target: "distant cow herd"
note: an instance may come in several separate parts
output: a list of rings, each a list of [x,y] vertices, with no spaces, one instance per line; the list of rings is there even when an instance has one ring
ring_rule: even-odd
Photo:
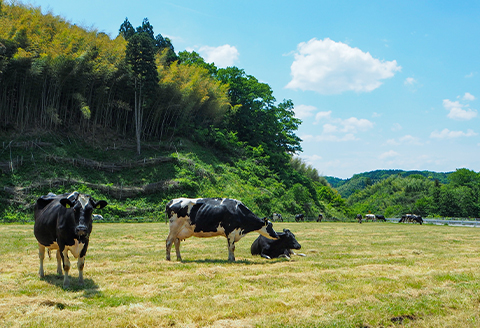
[[[176,257],[178,261],[182,260],[180,252],[180,242],[190,237],[206,237],[223,236],[227,238],[228,261],[235,261],[235,244],[248,233],[256,231],[259,235],[251,245],[251,254],[260,256],[266,259],[279,258],[283,257],[289,259],[293,255],[306,256],[301,253],[294,253],[302,248],[294,234],[289,229],[285,229],[281,232],[276,232],[268,218],[261,218],[257,216],[240,201],[227,198],[176,198],[167,203],[165,210],[169,231],[166,241],[166,260],[171,260],[171,246],[175,246]],[[78,260],[77,266],[79,274],[78,283],[83,286],[83,270],[93,221],[104,219],[101,215],[92,213],[96,210],[103,209],[108,203],[104,200],[96,201],[91,196],[75,192],[58,195],[51,193],[38,198],[34,208],[34,234],[38,242],[40,263],[39,276],[44,277],[43,261],[47,249],[50,256],[50,250],[56,250],[57,268],[57,275],[63,275],[63,287],[68,287],[70,283],[69,278],[70,265],[68,251]],[[367,221],[387,221],[383,215],[366,214],[364,218],[360,213],[355,217],[361,224],[363,219]],[[399,222],[416,222],[422,224],[422,217],[412,214],[405,214]],[[283,222],[282,214],[273,213],[272,220]],[[296,222],[302,222],[306,219],[304,214],[298,214],[294,217]],[[319,214],[315,221],[321,222],[324,214]]]

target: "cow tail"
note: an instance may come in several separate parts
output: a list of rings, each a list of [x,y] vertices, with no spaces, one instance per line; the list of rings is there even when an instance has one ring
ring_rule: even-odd
[[[51,258],[51,250],[47,248],[47,253],[50,260]]]

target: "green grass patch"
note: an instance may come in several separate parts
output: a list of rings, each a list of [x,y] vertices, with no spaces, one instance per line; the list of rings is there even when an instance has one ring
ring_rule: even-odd
[[[235,263],[229,263],[226,238],[190,238],[181,243],[183,262],[165,260],[165,241],[169,227],[164,223],[95,223],[84,271],[85,286],[79,286],[76,260],[72,259],[71,285],[69,289],[62,289],[62,278],[56,275],[55,255],[45,261],[46,278],[38,279],[38,253],[32,225],[0,225],[0,318],[6,327],[41,327],[54,326],[77,327],[273,327],[440,327],[449,326],[476,327],[479,321],[480,279],[478,247],[480,238],[474,228],[369,223],[360,225],[355,223],[274,223],[275,229],[289,228],[295,233],[307,257],[268,260],[250,255],[250,245],[258,235],[251,233],[237,243]]]

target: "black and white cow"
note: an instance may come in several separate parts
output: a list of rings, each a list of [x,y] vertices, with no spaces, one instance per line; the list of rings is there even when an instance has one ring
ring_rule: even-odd
[[[251,248],[251,255],[259,255],[264,258],[269,259],[283,257],[290,259],[290,256],[293,255],[305,256],[305,254],[296,254],[293,250],[301,249],[301,246],[296,239],[294,234],[288,229],[283,229],[283,232],[279,232],[278,235],[279,239],[273,240],[267,238],[261,235],[252,243]]]
[[[177,260],[181,261],[180,248],[180,241],[192,236],[199,237],[225,236],[228,241],[229,261],[235,261],[234,251],[236,242],[240,240],[246,234],[250,232],[255,231],[268,238],[273,239],[278,239],[277,233],[273,230],[272,223],[266,218],[262,219],[258,217],[241,202],[235,199],[221,198],[200,198],[196,199],[184,198],[178,198],[170,201],[166,206],[166,212],[169,219],[169,232],[166,242],[166,259],[170,261],[170,253],[172,244],[175,244]]]
[[[283,222],[283,218],[281,214],[279,213],[273,213],[272,218],[273,221],[275,222],[279,221],[277,222]]]
[[[366,221],[371,220],[372,222],[376,220],[376,218],[374,214],[366,214],[365,217],[365,221],[368,222]]]
[[[298,214],[296,215],[295,216],[295,220],[296,222],[303,221],[304,221],[304,214]]]
[[[63,262],[64,278],[63,287],[69,287],[69,279],[68,274],[71,266],[68,256],[68,250],[76,258],[78,258],[79,284],[83,285],[83,272],[85,257],[89,242],[89,237],[92,230],[92,214],[94,209],[103,209],[108,203],[103,200],[97,202],[88,195],[81,194],[76,191],[70,194],[55,195],[51,193],[38,199],[35,205],[34,210],[35,223],[34,224],[34,234],[38,242],[40,264],[39,273],[40,277],[44,277],[44,271],[43,264],[45,253],[45,247],[49,250],[57,250],[57,273],[62,276],[62,269],[61,265]]]

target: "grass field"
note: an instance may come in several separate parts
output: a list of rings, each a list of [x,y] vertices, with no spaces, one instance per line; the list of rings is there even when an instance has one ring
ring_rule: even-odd
[[[384,223],[274,223],[276,230],[290,228],[296,235],[307,257],[294,257],[290,261],[283,259],[268,260],[250,255],[250,245],[259,234],[249,234],[236,244],[236,263],[228,263],[227,240],[220,237],[205,239],[191,237],[181,244],[183,262],[177,262],[173,251],[173,262],[165,261],[165,239],[169,228],[163,223],[109,224],[94,224],[84,272],[85,287],[78,286],[78,273],[75,260],[71,273],[71,289],[62,289],[62,278],[57,276],[55,255],[45,261],[46,278],[38,278],[38,253],[32,225],[0,225],[0,327],[309,327],[480,327],[480,231],[475,228]]]

